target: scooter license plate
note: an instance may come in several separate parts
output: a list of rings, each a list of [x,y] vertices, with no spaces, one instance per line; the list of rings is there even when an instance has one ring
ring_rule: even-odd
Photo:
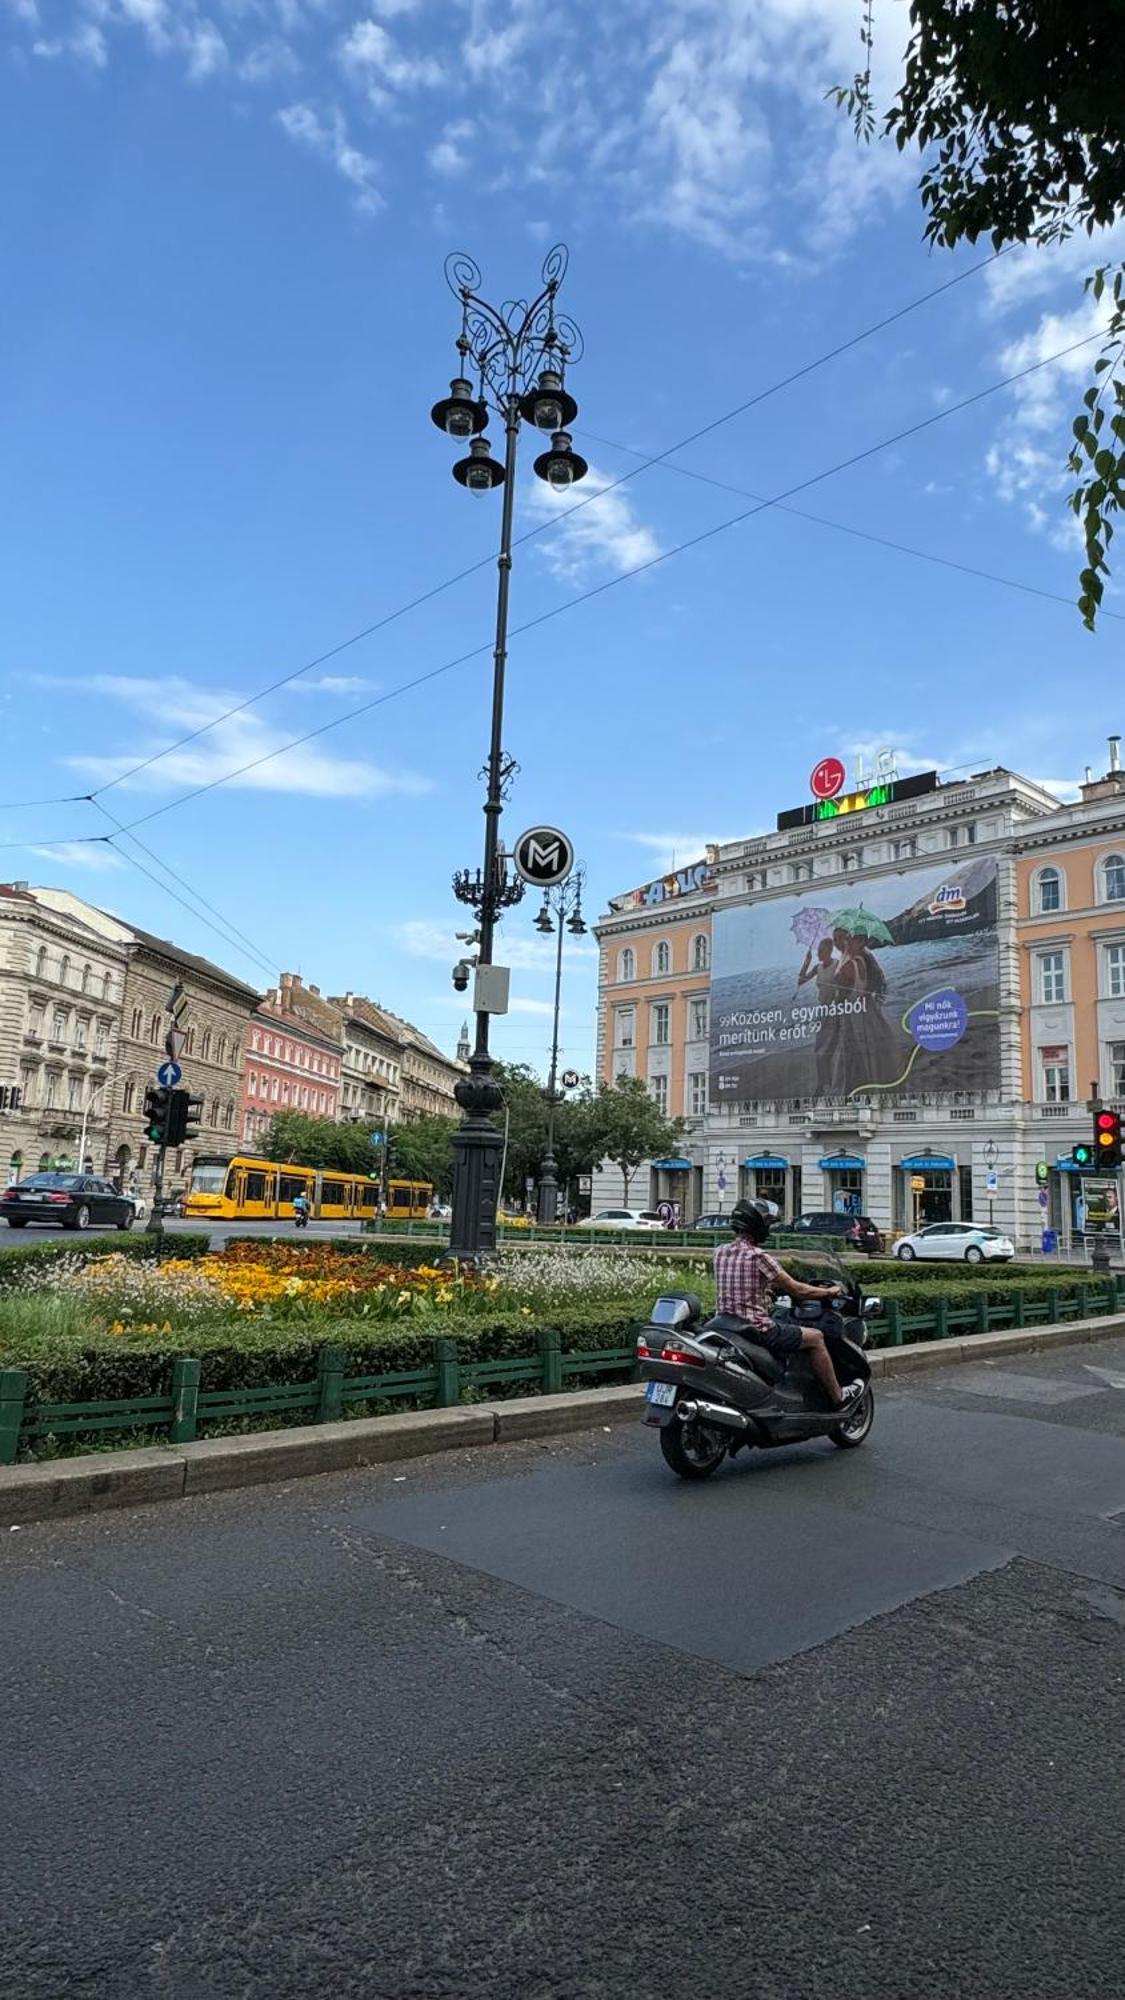
[[[649,1403],[662,1407],[669,1407],[674,1404],[677,1392],[674,1384],[663,1383],[654,1381],[648,1383],[646,1387],[646,1399]]]

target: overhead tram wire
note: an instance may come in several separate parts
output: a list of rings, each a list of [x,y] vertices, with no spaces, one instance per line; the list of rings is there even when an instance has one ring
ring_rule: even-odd
[[[812,374],[990,266],[1011,247],[1005,246],[869,325],[662,450],[558,515],[553,515],[516,537],[513,546],[518,547],[558,527],[568,516],[603,499],[638,476]],[[88,794],[29,802],[33,806],[69,803],[89,803],[281,689],[289,685],[481,571],[492,567],[496,557],[493,552],[430,588],[232,706],[199,727],[134,764]],[[18,809],[16,802],[0,802],[0,809]]]
[[[183,876],[135,834],[130,832],[100,800],[93,799],[94,808],[113,824],[117,832],[126,838],[187,892],[197,903],[223,926],[228,935],[225,941],[239,949],[275,980],[278,973],[278,963],[261,949]],[[121,857],[131,862],[135,858],[123,850],[111,835],[110,842]]]
[[[928,563],[1061,605],[1070,610],[1076,608],[1073,597],[906,544],[838,520],[778,502],[764,502],[778,512],[920,561]],[[757,501],[763,497],[746,488],[668,460],[662,469],[727,493]],[[581,434],[589,440],[610,449],[651,462],[645,454],[621,443],[583,429]],[[1115,612],[1102,606],[1099,615],[1125,622],[1125,613]]]
[[[212,931],[229,947],[233,947],[233,940],[176,891],[146,866],[133,854],[121,846],[114,834],[96,837],[112,848],[123,860],[136,869],[165,894],[169,896],[200,923]],[[251,955],[273,974],[273,969],[266,960],[260,960],[255,948]]]
[[[623,583],[648,572],[808,490],[826,480],[928,430],[1101,339],[1095,332],[953,403],[759,502],[554,606],[513,628],[510,637],[522,636],[599,597]],[[283,754],[350,722],[490,651],[492,640],[482,643],[291,740],[125,824],[122,830],[127,833],[257,768]],[[0,848],[52,844],[41,841],[0,842]],[[109,838],[104,836],[68,837],[70,844]]]

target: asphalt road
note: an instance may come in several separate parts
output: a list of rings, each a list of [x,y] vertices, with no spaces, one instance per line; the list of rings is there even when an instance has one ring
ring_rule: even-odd
[[[20,1530],[4,1538],[0,1651],[3,1714],[0,1954],[5,2000],[282,2000],[314,1994],[328,2000],[861,2000],[1070,2000],[1125,1991],[1120,1760],[1125,1679],[1125,1341],[944,1371],[883,1392],[871,1443],[852,1455],[821,1445],[736,1462],[703,1488],[676,1484],[641,1427]]]

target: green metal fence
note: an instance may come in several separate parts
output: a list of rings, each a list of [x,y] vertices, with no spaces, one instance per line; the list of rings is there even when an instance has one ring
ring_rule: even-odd
[[[193,1441],[208,1426],[276,1418],[281,1426],[294,1417],[313,1423],[338,1420],[344,1413],[404,1401],[426,1408],[453,1407],[503,1389],[525,1388],[529,1393],[556,1393],[577,1377],[632,1377],[636,1369],[634,1345],[564,1352],[558,1331],[541,1330],[533,1353],[491,1360],[465,1358],[455,1337],[435,1337],[426,1366],[348,1376],[344,1351],[331,1343],[320,1349],[316,1375],[305,1381],[248,1388],[204,1389],[201,1360],[184,1356],[173,1361],[167,1393],[115,1400],[63,1403],[38,1400],[30,1371],[15,1366],[0,1370],[0,1465],[10,1465],[47,1441],[126,1431],[150,1433],[175,1444]],[[1125,1311],[1125,1276],[1112,1275],[1100,1282],[1036,1289],[1017,1288],[995,1300],[983,1292],[942,1298],[926,1313],[904,1314],[895,1299],[886,1299],[881,1317],[869,1322],[873,1346],[891,1346],[1070,1321]]]

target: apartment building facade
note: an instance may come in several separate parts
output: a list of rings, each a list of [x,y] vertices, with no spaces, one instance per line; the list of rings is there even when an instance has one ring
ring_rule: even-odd
[[[339,1116],[343,1052],[341,1023],[332,1005],[324,1001],[316,987],[305,988],[300,975],[285,971],[255,1012],[246,1037],[239,1124],[242,1144],[249,1151],[259,1146],[275,1114],[288,1110],[335,1119]]]
[[[684,1119],[689,1138],[674,1159],[653,1165],[630,1192],[633,1200],[674,1202],[686,1221],[701,1212],[704,1203],[710,1024],[711,920],[715,882],[714,862],[707,858],[611,900],[607,914],[593,927],[599,946],[599,990],[596,1072],[599,1081],[610,1085],[619,1077],[641,1077],[660,1108],[670,1117]],[[614,1205],[625,1198],[620,1171],[604,1162],[592,1186],[594,1206]]]
[[[104,936],[77,908],[54,907],[42,892],[23,882],[0,885],[0,1083],[9,1093],[8,1105],[0,1114],[0,1174],[8,1185],[30,1172],[85,1167],[99,1172],[104,1168],[109,1134],[109,1107],[117,1066],[127,958],[124,942]],[[18,1106],[9,1101],[13,1091],[19,1092]]]

